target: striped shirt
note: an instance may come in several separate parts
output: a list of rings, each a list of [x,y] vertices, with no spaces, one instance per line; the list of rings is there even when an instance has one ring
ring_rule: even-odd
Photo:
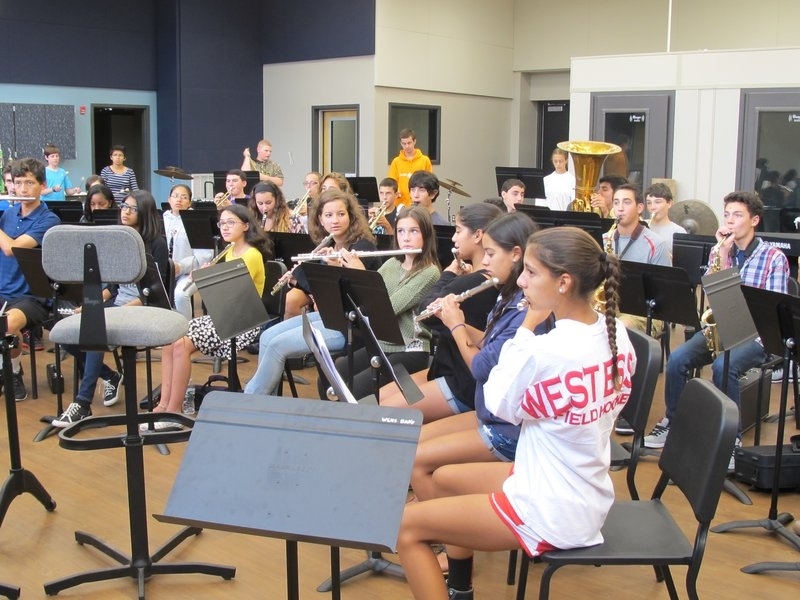
[[[126,167],[124,173],[118,174],[113,171],[110,166],[106,166],[101,170],[100,175],[105,183],[112,191],[116,202],[122,202],[130,191],[134,191],[139,189],[135,173],[132,169]]]
[[[742,284],[781,293],[787,293],[787,281],[789,274],[789,265],[786,256],[779,250],[763,242],[760,238],[756,238],[758,243],[749,255],[744,260],[743,266],[739,269]],[[729,253],[727,264],[723,264],[723,268],[736,267],[736,254],[735,250]],[[714,256],[709,256],[709,267],[712,267]]]

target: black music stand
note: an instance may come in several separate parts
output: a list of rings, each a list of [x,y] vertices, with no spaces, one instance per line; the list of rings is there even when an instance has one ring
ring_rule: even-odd
[[[650,336],[652,325],[652,320],[656,319],[690,326],[699,329],[699,323],[694,294],[686,270],[679,268],[628,261],[621,261],[622,279],[620,290],[620,312],[641,316],[647,318],[646,333]]]
[[[217,223],[218,217],[216,211],[204,210],[180,210],[179,213],[184,226],[190,247],[194,249],[212,249],[216,255],[219,251],[220,233]]]
[[[235,259],[193,271],[193,277],[219,337],[230,340],[230,356],[228,362],[228,388],[233,391],[241,391],[242,387],[238,376],[236,352],[236,336],[266,323],[269,318],[261,298],[256,290],[246,265],[242,259]]]
[[[377,272],[342,268],[323,265],[307,264],[307,276],[315,297],[326,299],[317,305],[326,328],[339,330],[346,335],[348,355],[348,387],[352,387],[353,367],[353,331],[357,328],[361,332],[367,351],[372,357],[370,363],[373,369],[375,398],[368,397],[365,403],[379,402],[380,375],[396,383],[410,405],[424,397],[402,364],[393,368],[380,346],[378,339],[397,344],[404,344],[383,279]],[[340,579],[344,581],[366,572],[384,573],[404,577],[402,567],[386,559],[378,552],[369,552],[366,560],[341,572]],[[321,592],[330,591],[334,585],[333,580],[326,580],[316,589]],[[338,548],[331,547],[331,563],[338,563]]]
[[[394,551],[423,416],[416,410],[354,405],[334,402],[302,402],[281,397],[213,392],[204,400],[163,515],[154,515],[160,521],[286,539],[287,598],[299,598],[297,550],[298,541],[379,551]],[[333,599],[339,599],[338,565],[332,564]]]
[[[356,198],[361,206],[368,206],[370,202],[376,202],[380,199],[378,191],[378,186],[376,177],[362,176],[353,176],[351,177],[346,177],[351,187]]]
[[[44,506],[47,511],[53,511],[56,507],[56,503],[38,480],[34,474],[22,467],[16,406],[16,402],[13,392],[13,373],[11,363],[11,349],[17,341],[16,336],[9,336],[7,326],[7,315],[4,304],[0,309],[0,331],[3,335],[0,339],[0,351],[3,359],[2,374],[4,383],[6,415],[10,461],[9,475],[0,490],[0,523],[1,525],[13,499],[25,493],[30,493]]]
[[[42,248],[23,248],[17,247],[12,250],[15,257],[33,296],[51,299],[53,315],[57,319],[57,307],[60,300],[71,302],[75,305],[79,305],[83,300],[83,291],[81,285],[65,285],[54,282],[48,278],[42,266]],[[35,443],[41,441],[60,429],[50,424],[64,412],[63,401],[63,392],[64,392],[60,347],[56,344],[54,356],[55,360],[56,379],[55,383],[57,404],[57,411],[55,416],[42,416],[39,421],[49,424],[38,432],[34,438]]]
[[[672,266],[683,268],[687,272],[691,285],[695,288],[702,283],[702,276],[706,273],[710,251],[717,242],[714,236],[675,233],[673,237]],[[702,287],[698,306],[703,309],[705,292]]]
[[[790,361],[798,359],[797,333],[800,332],[800,299],[789,295],[742,285],[742,292],[766,351],[783,357],[783,374],[781,389],[774,469],[769,512],[766,519],[734,521],[720,524],[711,528],[713,532],[720,533],[738,529],[759,527],[778,534],[800,551],[800,538],[784,526],[795,519],[790,513],[778,513],[777,509],[785,427],[785,416],[787,404]],[[800,571],[800,563],[761,562],[742,567],[741,571],[750,574],[773,570]]]
[[[582,229],[588,233],[603,247],[602,234],[610,228],[610,224],[606,225],[609,220],[601,220],[600,216],[593,212],[562,211],[542,210],[544,207],[523,204],[517,206],[517,210],[529,216],[542,228],[565,226],[573,226]]]
[[[87,224],[96,225],[116,225],[120,223],[119,217],[120,215],[120,208],[110,208],[108,209],[97,209],[92,212],[92,221]]]
[[[309,235],[304,233],[272,232],[266,234],[272,239],[274,248],[273,248],[275,259],[282,261],[286,266],[288,270],[294,266],[291,257],[309,253],[317,246]]]

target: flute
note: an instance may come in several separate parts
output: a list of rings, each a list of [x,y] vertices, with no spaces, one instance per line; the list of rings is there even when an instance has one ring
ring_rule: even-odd
[[[230,249],[235,245],[233,241],[224,247],[223,250],[213,257],[210,262],[205,266],[211,266],[219,262],[228,251]],[[182,293],[188,296],[194,295],[197,291],[197,285],[192,281],[188,281],[183,290]]]
[[[294,270],[298,267],[300,263],[298,263],[280,277],[271,290],[270,294],[274,296],[291,280]],[[317,253],[329,244],[333,238],[333,234],[331,233],[325,236],[317,246],[313,249],[311,254]]]
[[[451,251],[454,256],[454,258],[458,259],[458,266],[460,270],[467,270],[468,266],[468,264],[463,260],[459,258],[459,249],[455,247],[454,246],[451,250]]]
[[[455,296],[454,300],[459,303],[483,291],[488,288],[499,284],[499,280],[496,276],[486,280],[478,285],[463,292]],[[434,301],[424,310],[414,317],[414,322],[417,323],[428,318],[442,309],[442,298]]]
[[[376,257],[395,256],[411,254],[419,254],[423,251],[420,247],[415,249],[380,250],[370,251],[354,251],[350,252],[357,257]],[[327,254],[321,254],[313,252],[306,254],[301,254],[290,258],[294,262],[304,262],[316,260],[324,260],[341,258],[343,252],[339,251],[335,251]]]

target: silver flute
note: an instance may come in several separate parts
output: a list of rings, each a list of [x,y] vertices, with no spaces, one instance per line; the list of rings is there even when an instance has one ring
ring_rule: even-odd
[[[274,296],[284,287],[289,283],[293,275],[293,271],[298,267],[300,263],[295,265],[288,271],[281,276],[272,288],[270,294]],[[317,253],[324,248],[328,246],[333,239],[333,234],[331,233],[324,237],[318,245],[313,249],[311,254]]]
[[[451,251],[454,256],[454,258],[458,259],[458,266],[460,270],[467,270],[468,266],[468,264],[463,260],[459,257],[459,249],[455,247],[454,246],[451,250]]]
[[[351,251],[351,253],[357,257],[371,257],[394,256],[413,254],[419,254],[423,251],[420,247],[415,249],[380,250],[370,251]],[[290,257],[293,262],[303,262],[317,260],[324,260],[341,258],[343,252],[339,251],[335,251],[327,254],[323,254],[315,252]]]
[[[499,280],[496,276],[486,280],[478,285],[463,292],[455,296],[454,300],[459,303],[483,291],[488,288],[499,284]],[[442,306],[442,299],[437,299],[430,304],[427,308],[414,317],[414,322],[417,323],[428,318],[441,310]]]

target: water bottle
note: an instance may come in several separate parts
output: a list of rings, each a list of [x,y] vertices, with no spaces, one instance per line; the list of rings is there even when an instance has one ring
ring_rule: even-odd
[[[182,406],[182,414],[187,415],[195,415],[195,388],[190,381],[188,386],[186,390]]]

